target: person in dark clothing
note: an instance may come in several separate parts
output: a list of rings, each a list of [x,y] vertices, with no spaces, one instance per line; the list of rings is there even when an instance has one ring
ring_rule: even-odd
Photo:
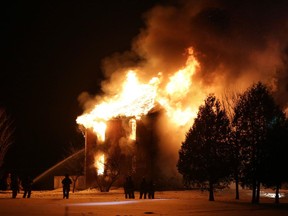
[[[128,195],[130,199],[134,199],[135,198],[134,191],[134,184],[131,176],[129,176],[128,179],[128,186],[127,187],[128,191]]]
[[[70,186],[72,184],[72,180],[70,179],[68,174],[66,174],[64,179],[62,180],[63,190],[63,200],[64,198],[68,199],[69,198]]]
[[[12,198],[16,198],[16,197],[18,193],[20,188],[19,187],[19,179],[17,175],[16,174],[12,174],[11,177],[11,186],[12,194]]]
[[[154,199],[155,189],[155,185],[153,181],[154,180],[151,180],[148,185],[148,198],[150,199]]]
[[[129,177],[126,177],[124,184],[124,190],[125,198],[126,200],[129,196]]]
[[[23,197],[24,198],[26,198],[27,195],[27,198],[30,198],[32,189],[32,185],[33,181],[30,177],[31,176],[28,176],[22,180],[22,187],[24,192]]]
[[[147,193],[147,183],[145,178],[143,178],[141,183],[140,186],[140,197],[139,197],[141,200],[144,194],[144,199],[146,199]]]

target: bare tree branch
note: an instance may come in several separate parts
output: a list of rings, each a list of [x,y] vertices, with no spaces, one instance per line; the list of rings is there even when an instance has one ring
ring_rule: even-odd
[[[1,108],[0,109],[0,169],[3,165],[5,156],[10,146],[13,144],[14,140],[14,136],[15,130],[14,121],[7,113],[5,109]]]

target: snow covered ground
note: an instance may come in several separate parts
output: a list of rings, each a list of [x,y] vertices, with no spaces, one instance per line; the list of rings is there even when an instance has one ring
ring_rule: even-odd
[[[235,198],[234,190],[226,190],[215,193],[215,202],[208,202],[208,192],[192,191],[166,191],[156,192],[154,200],[146,199],[139,200],[139,193],[136,191],[136,199],[124,199],[123,189],[114,189],[107,193],[99,192],[94,189],[75,192],[70,194],[70,199],[62,199],[62,191],[59,189],[51,191],[33,191],[30,199],[26,199],[22,198],[24,192],[20,192],[16,199],[11,199],[11,191],[0,191],[0,216],[34,216],[38,215],[45,216],[51,215],[72,216],[105,216],[125,216],[150,215],[163,215],[184,216],[188,215],[199,216],[252,216],[283,216],[288,215],[288,191],[281,191],[282,197],[278,205],[274,204],[274,199],[269,197],[271,191],[262,191],[261,196],[260,204],[256,205],[250,204],[251,196],[251,190],[240,190],[240,200],[236,202]]]

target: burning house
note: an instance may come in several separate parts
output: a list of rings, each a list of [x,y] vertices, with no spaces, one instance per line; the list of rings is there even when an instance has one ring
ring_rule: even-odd
[[[125,79],[120,79],[119,83],[114,86],[114,93],[109,96],[97,97],[92,106],[82,115],[77,118],[77,123],[85,127],[86,133],[86,164],[85,169],[87,187],[95,186],[96,182],[97,176],[106,176],[107,172],[114,172],[115,177],[124,177],[131,174],[136,181],[144,176],[150,179],[173,178],[177,175],[176,164],[178,153],[178,148],[185,136],[184,132],[191,123],[196,115],[195,109],[191,109],[191,107],[184,107],[181,101],[182,97],[189,92],[189,87],[191,84],[191,77],[195,72],[198,67],[198,63],[192,54],[192,49],[188,53],[187,65],[169,78],[169,81],[164,89],[162,87],[162,78],[160,72],[157,77],[150,78],[147,82],[139,81],[138,75],[135,71],[129,70],[125,73]],[[176,131],[180,129],[181,133]],[[166,155],[162,153],[166,151]]]

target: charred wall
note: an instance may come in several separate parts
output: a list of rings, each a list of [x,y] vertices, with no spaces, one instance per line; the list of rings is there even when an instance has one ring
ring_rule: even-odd
[[[86,188],[95,187],[96,187],[96,183],[95,180],[97,176],[96,170],[94,166],[94,160],[95,153],[97,150],[97,137],[94,132],[88,129],[86,129],[85,138],[85,170],[84,168],[85,176],[85,182]]]
[[[137,121],[136,140],[136,165],[135,180],[139,183],[144,176],[147,179],[157,179],[157,175],[159,172],[159,168],[157,164],[157,156],[159,151],[158,146],[158,138],[156,132],[156,125],[159,114],[158,112],[154,112],[142,117],[141,120]]]
[[[133,171],[133,160],[135,149],[135,142],[129,139],[129,133],[130,135],[129,126],[129,118],[119,118],[108,121],[107,126],[105,144],[104,142],[105,151],[108,155],[107,154],[108,159],[113,160],[110,162],[114,163],[118,163],[121,175],[129,175],[134,172]]]

